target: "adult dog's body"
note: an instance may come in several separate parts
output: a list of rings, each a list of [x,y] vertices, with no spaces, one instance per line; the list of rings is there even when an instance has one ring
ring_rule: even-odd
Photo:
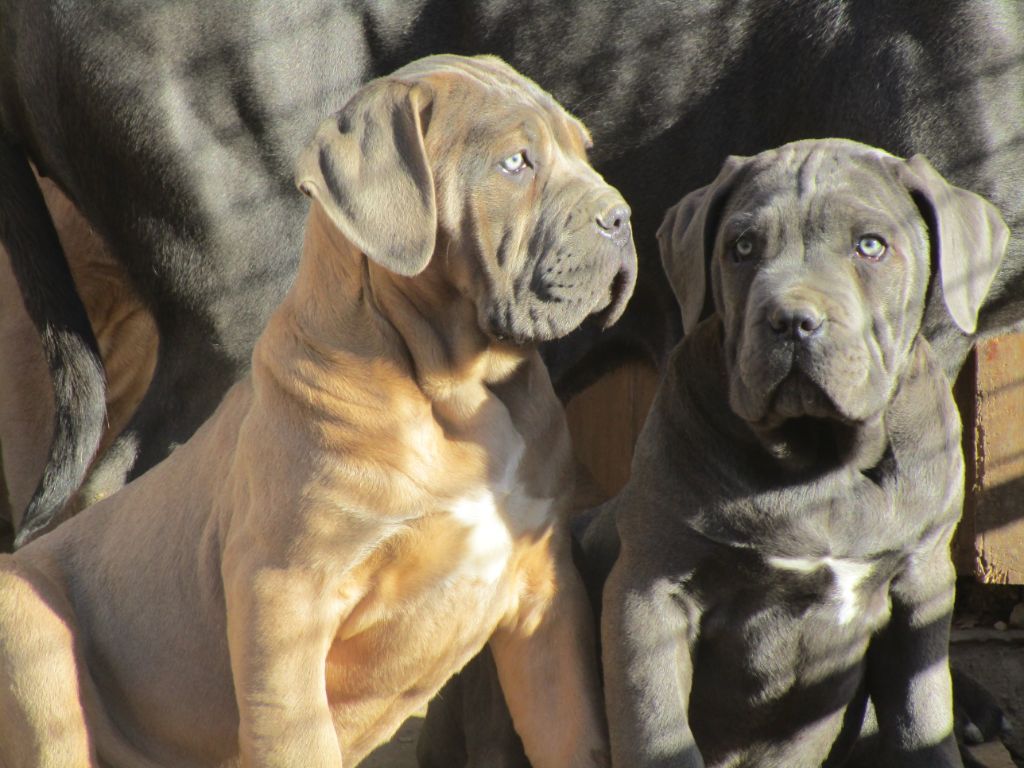
[[[0,54],[0,226],[36,322],[50,329],[44,336],[57,379],[60,426],[47,475],[30,511],[30,526],[42,526],[77,486],[103,425],[101,370],[87,362],[88,330],[62,275],[56,241],[45,237],[45,214],[22,156],[28,154],[79,204],[122,262],[157,319],[162,345],[153,385],[125,439],[142,441],[134,472],[142,471],[191,434],[246,365],[259,329],[294,277],[303,213],[290,188],[291,159],[321,118],[364,81],[429,52],[496,52],[552,92],[591,126],[597,140],[593,161],[636,209],[634,228],[649,260],[628,315],[599,344],[592,328],[545,350],[557,384],[564,393],[601,368],[602,351],[667,353],[679,334],[673,303],[652,256],[655,230],[665,209],[684,192],[708,182],[728,153],[751,154],[796,138],[845,135],[903,155],[923,151],[948,178],[993,200],[1014,225],[1024,206],[1018,193],[1023,172],[1021,6],[997,0],[918,0],[896,4],[874,0],[718,2],[633,0],[576,7],[552,0],[529,4],[499,0],[373,4],[312,0],[148,4],[125,0],[110,3],[1,0],[4,39]],[[986,331],[1020,316],[1024,242],[1015,238],[978,327]],[[966,339],[938,308],[925,323],[947,370],[956,370],[967,349]],[[80,335],[78,342],[57,331],[62,327]]]
[[[880,732],[872,766],[960,766],[954,738],[947,650],[954,577],[948,545],[961,511],[963,474],[959,422],[947,379],[920,330],[930,273],[941,284],[948,313],[967,332],[1004,253],[1008,233],[995,208],[974,194],[949,186],[921,156],[904,161],[850,141],[799,142],[746,159],[731,158],[714,183],[692,193],[668,214],[661,234],[666,271],[678,292],[687,329],[713,304],[713,314],[688,335],[674,355],[638,445],[630,483],[612,504],[622,546],[603,593],[603,663],[614,764],[625,766],[839,766],[847,761],[870,695]]]
[[[572,484],[568,432],[535,343],[567,332],[594,311],[617,318],[633,284],[635,260],[624,202],[585,162],[586,131],[543,92],[497,60],[433,56],[369,85],[323,127],[299,164],[298,183],[313,199],[298,277],[254,349],[252,374],[233,387],[211,419],[162,465],[0,563],[0,742],[5,766],[163,765],[354,766],[489,640],[513,715],[536,766],[600,766],[608,762],[588,611],[562,522]]]

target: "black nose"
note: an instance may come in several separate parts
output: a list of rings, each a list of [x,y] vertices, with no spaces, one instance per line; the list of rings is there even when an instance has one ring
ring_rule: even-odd
[[[777,306],[768,313],[768,323],[776,334],[788,337],[798,341],[804,341],[813,337],[820,332],[824,324],[824,315],[816,308],[809,304],[803,303],[790,304]]]
[[[595,221],[601,233],[621,245],[628,241],[630,234],[629,224],[631,212],[628,206],[623,203],[619,203],[597,214]]]

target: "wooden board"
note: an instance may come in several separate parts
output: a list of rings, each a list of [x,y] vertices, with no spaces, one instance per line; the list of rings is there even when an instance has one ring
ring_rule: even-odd
[[[629,478],[633,447],[645,420],[657,387],[658,375],[652,366],[639,362],[630,362],[611,372],[577,395],[568,404],[566,410],[577,459],[588,472],[597,492],[592,495],[594,501],[600,501],[617,493]]]
[[[960,402],[965,424],[965,457],[968,461],[968,490],[964,516],[957,547],[958,560],[962,571],[971,572],[985,583],[1024,584],[1024,334],[1013,334],[982,342],[977,347],[973,363],[973,381],[961,379]],[[964,389],[973,392],[973,402],[964,402]]]

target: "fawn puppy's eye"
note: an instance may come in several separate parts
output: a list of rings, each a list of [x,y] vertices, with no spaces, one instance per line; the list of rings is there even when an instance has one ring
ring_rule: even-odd
[[[501,170],[511,175],[515,175],[521,172],[526,168],[531,166],[525,151],[519,151],[505,158],[498,163]]]

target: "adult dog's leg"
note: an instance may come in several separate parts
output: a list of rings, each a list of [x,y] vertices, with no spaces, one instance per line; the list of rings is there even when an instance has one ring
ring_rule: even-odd
[[[125,482],[140,475],[165,458],[175,446],[186,441],[210,415],[225,393],[245,371],[249,360],[233,360],[209,340],[220,336],[199,318],[183,319],[184,310],[179,310],[169,318],[166,313],[156,318],[159,341],[156,367],[145,395],[125,429],[97,462],[92,474],[108,478],[122,478]],[[115,480],[108,480],[107,485],[117,487]]]
[[[21,288],[26,308],[39,332],[53,382],[55,410],[54,432],[46,468],[24,516],[14,544],[21,545],[46,528],[80,486],[101,439],[105,416],[105,391],[104,374],[98,347],[51,219],[29,163],[19,148],[0,140],[0,239],[10,255],[12,269]]]

